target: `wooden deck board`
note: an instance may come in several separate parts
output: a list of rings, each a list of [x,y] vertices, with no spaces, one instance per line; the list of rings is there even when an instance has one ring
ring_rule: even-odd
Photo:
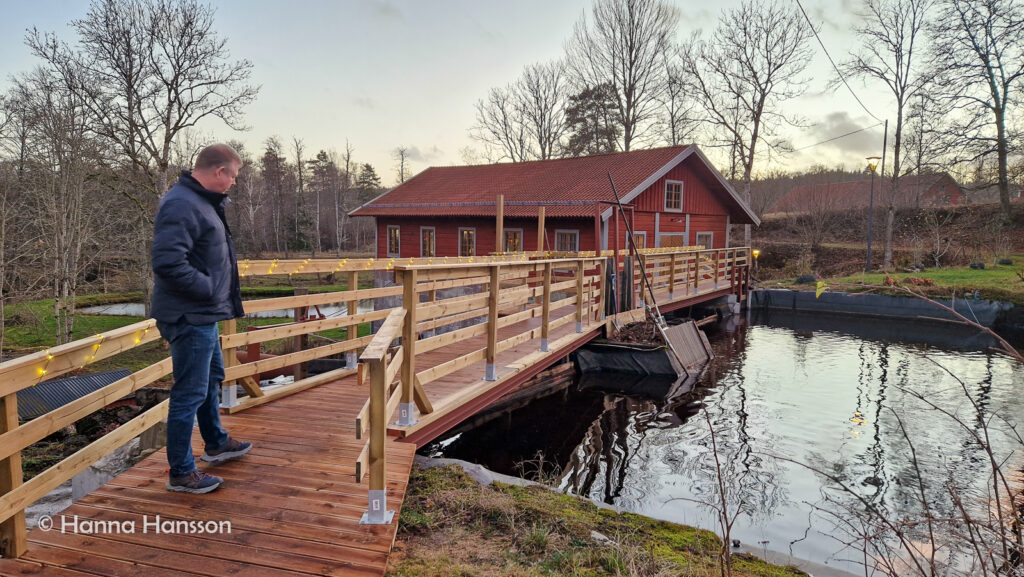
[[[201,468],[226,479],[223,487],[205,496],[166,492],[167,464],[165,450],[158,451],[62,512],[53,531],[31,530],[28,551],[19,559],[0,559],[0,575],[137,577],[206,576],[282,577],[286,575],[325,575],[348,576],[384,575],[397,527],[398,514],[391,525],[359,525],[359,519],[366,508],[368,485],[354,479],[355,462],[366,442],[355,438],[355,421],[369,394],[353,375],[221,418],[232,436],[254,442],[254,450],[245,458],[215,467],[199,462]],[[541,353],[539,335],[499,353],[495,359],[499,381],[483,381],[485,361],[480,361],[424,385],[426,396],[436,408],[453,399],[472,407],[504,390],[500,388],[550,366],[568,351],[593,338],[603,323],[595,312],[584,316],[584,333],[577,333],[573,320],[550,330],[551,353]],[[412,465],[416,445],[388,439],[386,481],[389,508],[400,509]],[[170,535],[141,532],[142,518],[158,516],[166,520],[231,521],[232,533],[212,535]],[[696,292],[678,286],[671,302],[666,288],[655,292],[664,312],[730,293],[730,284],[703,281]],[[416,356],[417,371],[426,370],[486,346],[486,334]],[[72,534],[59,531],[60,517],[111,522],[136,521],[136,533]],[[498,342],[541,326],[540,315],[498,330]],[[554,302],[551,321],[574,316],[576,306]],[[197,430],[193,437],[193,450],[200,455],[204,445]]]
[[[364,442],[354,439],[354,419],[368,394],[368,387],[357,385],[354,376],[222,418],[225,427],[233,436],[254,442],[254,450],[243,459],[213,467],[196,460],[200,468],[226,479],[223,487],[204,496],[165,491],[167,467],[165,451],[158,451],[62,512],[61,517],[116,522],[135,521],[135,533],[74,534],[60,532],[60,516],[54,518],[57,529],[47,532],[37,529],[29,531],[29,550],[18,560],[0,559],[0,574],[70,577],[83,575],[168,577],[175,575],[271,577],[308,574],[346,576],[383,575],[397,528],[397,519],[389,526],[358,524],[366,508],[368,485],[354,479],[355,461]],[[400,508],[416,447],[388,442],[387,492],[389,508]],[[144,515],[153,520],[159,514],[163,520],[231,521],[231,534],[171,535],[141,531]],[[204,447],[197,430],[193,438],[193,450],[200,455]]]

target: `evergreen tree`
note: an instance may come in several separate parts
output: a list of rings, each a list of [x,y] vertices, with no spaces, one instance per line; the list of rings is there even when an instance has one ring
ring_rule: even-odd
[[[622,135],[622,128],[617,116],[614,88],[611,84],[602,84],[585,90],[570,97],[566,112],[566,122],[570,136],[564,151],[566,156],[574,157],[615,152],[617,139]]]
[[[382,187],[381,179],[371,164],[365,163],[361,165],[356,182],[356,187],[358,191],[360,203],[364,203],[376,197]]]

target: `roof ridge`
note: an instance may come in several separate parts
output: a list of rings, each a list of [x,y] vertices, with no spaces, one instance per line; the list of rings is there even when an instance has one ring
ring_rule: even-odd
[[[585,159],[635,154],[669,150],[677,150],[681,151],[696,145],[692,142],[691,144],[666,146],[651,148],[638,149],[627,151],[619,151],[579,156],[573,156],[543,159],[538,159],[515,162],[499,162],[479,164],[435,165],[425,168],[423,172],[430,169],[461,168],[472,168],[502,166],[520,166],[532,164],[536,164],[566,162],[577,161]]]

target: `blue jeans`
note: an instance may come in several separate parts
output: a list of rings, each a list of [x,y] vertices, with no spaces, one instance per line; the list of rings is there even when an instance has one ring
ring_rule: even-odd
[[[190,325],[183,318],[176,323],[157,322],[157,327],[164,339],[170,343],[174,380],[171,390],[167,422],[167,454],[171,476],[178,477],[187,475],[196,469],[191,443],[194,421],[198,421],[200,431],[207,448],[217,448],[228,441],[228,434],[221,426],[219,415],[219,391],[221,382],[225,376],[217,324]]]

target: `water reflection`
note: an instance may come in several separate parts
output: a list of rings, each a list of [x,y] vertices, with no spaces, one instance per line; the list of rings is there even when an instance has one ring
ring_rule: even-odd
[[[770,316],[754,317],[752,326],[708,331],[716,356],[697,387],[667,400],[630,397],[608,390],[571,388],[427,448],[428,452],[473,461],[507,474],[542,475],[568,492],[583,495],[654,517],[718,529],[714,514],[700,504],[717,502],[719,486],[707,419],[714,428],[727,500],[743,509],[733,534],[747,543],[854,570],[847,557],[860,558],[842,544],[860,529],[852,513],[868,506],[896,514],[919,515],[922,490],[938,515],[954,514],[943,495],[954,482],[967,487],[974,498],[985,497],[987,458],[974,437],[983,422],[993,423],[993,414],[1021,416],[1024,405],[1014,386],[1024,382],[1024,372],[1009,359],[963,348],[964,342],[980,342],[973,334],[949,333],[951,326],[789,314],[773,311]],[[1004,431],[990,431],[1000,459],[1008,456],[1016,447]],[[915,395],[954,411],[969,428],[962,427],[931,409]],[[963,389],[947,370],[961,378],[980,412],[965,398]],[[807,466],[828,473],[833,481],[811,473]],[[857,495],[839,492],[840,483]],[[911,441],[918,464],[911,458]]]

